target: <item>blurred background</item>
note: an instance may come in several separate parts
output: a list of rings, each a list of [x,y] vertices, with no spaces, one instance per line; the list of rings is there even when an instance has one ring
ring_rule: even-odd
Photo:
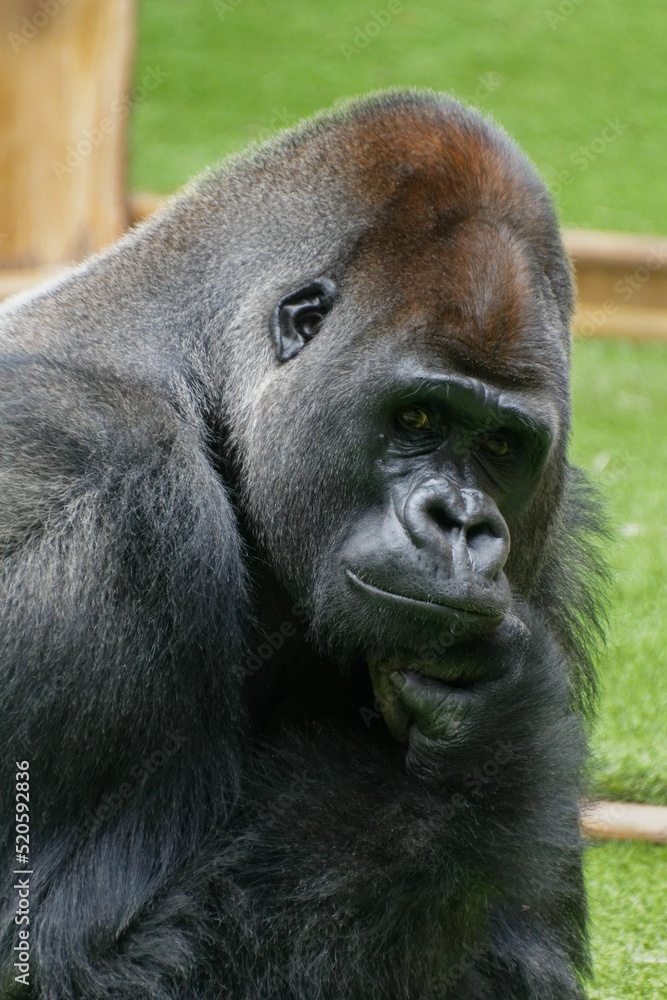
[[[445,91],[491,115],[510,132],[533,158],[554,195],[576,263],[581,295],[574,349],[574,459],[587,468],[607,496],[613,523],[611,557],[616,573],[609,645],[602,663],[603,690],[591,778],[594,797],[667,805],[667,440],[667,5],[660,0],[502,0],[467,4],[433,0],[300,0],[3,0],[0,75],[0,292],[27,286],[46,270],[94,249],[155,205],[152,195],[169,193],[210,163],[342,99],[387,86],[419,86]],[[667,860],[662,846],[634,841],[602,841],[588,853],[597,1000],[667,997]]]

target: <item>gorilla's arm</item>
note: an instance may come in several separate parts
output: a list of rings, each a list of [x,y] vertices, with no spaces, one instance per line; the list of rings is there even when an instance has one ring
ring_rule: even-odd
[[[31,906],[34,915],[32,964],[45,996],[69,997],[66,985],[92,954],[102,964],[121,947],[118,938],[151,902],[206,829],[223,821],[232,801],[240,751],[238,689],[233,672],[238,661],[243,574],[234,516],[222,482],[211,465],[191,394],[175,376],[170,391],[148,369],[143,380],[71,362],[46,361],[24,354],[5,359],[2,371],[0,535],[4,558],[0,629],[2,636],[2,689],[3,840],[9,850],[14,841],[11,776],[15,761],[29,760],[31,785]],[[142,974],[148,977],[159,963],[161,932],[175,945],[176,912],[153,931]],[[10,955],[15,924],[12,885],[4,879],[3,955]],[[103,996],[103,988],[81,981],[76,996]],[[126,957],[121,964],[132,979],[132,963]]]

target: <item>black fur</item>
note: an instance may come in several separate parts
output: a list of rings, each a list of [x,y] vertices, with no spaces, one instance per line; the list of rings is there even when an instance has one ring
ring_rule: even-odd
[[[1,996],[69,1000],[576,1000],[587,970],[586,913],[576,809],[584,759],[583,716],[592,702],[603,568],[595,552],[602,521],[594,496],[564,458],[568,427],[567,343],[571,296],[567,265],[547,196],[528,164],[500,131],[452,102],[426,93],[374,97],[298,130],[206,177],[154,218],[53,286],[9,303],[0,314],[0,533],[1,829],[6,861],[2,890]],[[385,303],[400,307],[400,293],[360,285],[366,246],[381,238],[395,190],[375,193],[378,165],[349,162],[349,129],[398,130],[410,120],[453,143],[472,137],[490,155],[479,186],[530,251],[546,319],[532,340],[490,365],[505,386],[537,357],[536,400],[550,399],[561,428],[528,508],[509,517],[513,613],[488,637],[472,640],[458,654],[498,669],[458,731],[441,745],[413,728],[408,747],[391,739],[375,703],[364,659],[402,645],[371,617],[350,613],[331,583],[337,545],[364,507],[376,473],[360,443],[368,424],[367,401],[384,386],[391,364],[368,333]],[[273,353],[268,323],[277,302],[323,273],[341,285],[336,319],[283,368]],[[15,966],[15,762],[30,762],[30,988],[15,983]],[[431,632],[416,621],[409,641],[451,657],[452,635]],[[473,371],[476,362],[460,348],[454,370]],[[491,165],[498,161],[510,180],[496,184]]]

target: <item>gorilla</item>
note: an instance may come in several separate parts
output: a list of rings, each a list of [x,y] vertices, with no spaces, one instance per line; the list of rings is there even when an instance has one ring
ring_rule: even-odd
[[[2,996],[46,1000],[570,1000],[583,997],[589,966],[578,810],[603,604],[602,516],[594,493],[568,461],[571,276],[550,198],[535,170],[500,128],[445,96],[401,90],[371,96],[322,115],[208,172],[110,248],[40,288],[9,301],[0,313],[2,392],[0,501],[3,797]]]

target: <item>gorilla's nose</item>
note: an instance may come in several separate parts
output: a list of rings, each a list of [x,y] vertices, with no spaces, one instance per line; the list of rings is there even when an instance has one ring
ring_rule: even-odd
[[[506,564],[510,548],[510,538],[508,528],[493,499],[479,490],[462,488],[446,480],[433,480],[412,489],[406,500],[401,519],[416,548],[445,549],[457,570],[472,572],[493,582]]]

